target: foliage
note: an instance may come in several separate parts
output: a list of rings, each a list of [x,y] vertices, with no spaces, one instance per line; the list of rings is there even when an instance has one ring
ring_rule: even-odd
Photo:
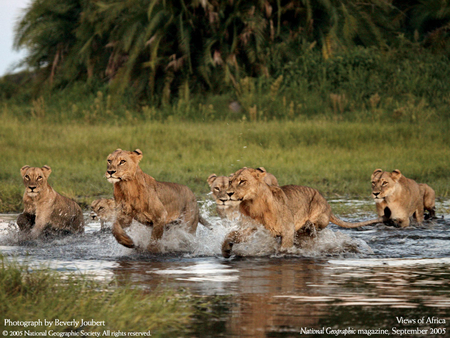
[[[419,123],[429,120],[446,120],[449,116],[448,105],[450,101],[450,64],[446,56],[432,53],[418,45],[401,40],[408,46],[381,52],[376,48],[356,48],[335,53],[333,58],[324,60],[321,54],[308,48],[287,63],[275,55],[266,62],[279,65],[278,69],[273,71],[273,77],[245,77],[236,79],[231,89],[223,94],[193,93],[185,89],[183,96],[164,105],[137,103],[130,87],[123,95],[115,95],[109,85],[93,79],[87,82],[78,81],[60,90],[34,96],[24,89],[21,93],[18,88],[27,88],[26,84],[22,86],[21,81],[29,81],[30,76],[26,74],[6,77],[0,83],[0,87],[4,88],[3,109],[20,118],[37,118],[53,122],[82,121],[88,123],[114,123],[118,120],[127,122],[148,120],[167,121],[173,120],[196,121],[229,120],[268,121],[273,119],[294,120],[326,117],[335,120],[364,121],[372,120],[393,122],[404,121]]]
[[[137,97],[150,103],[167,104],[174,94],[181,99],[186,99],[191,91],[198,92],[206,90],[219,93],[236,86],[239,80],[246,77],[270,76],[275,69],[267,61],[273,54],[284,60],[291,60],[299,51],[298,46],[316,44],[325,59],[332,57],[335,51],[344,50],[358,45],[384,48],[387,34],[393,30],[389,17],[394,8],[384,1],[374,0],[354,1],[350,0],[290,1],[271,0],[195,1],[176,0],[160,1],[129,0],[125,1],[109,0],[98,1],[74,0],[61,2],[56,0],[33,0],[16,27],[15,48],[26,48],[30,54],[23,62],[38,73],[38,86],[44,80],[53,88],[59,88],[75,80],[89,81],[94,78],[109,82],[113,94],[122,94],[130,86]]]

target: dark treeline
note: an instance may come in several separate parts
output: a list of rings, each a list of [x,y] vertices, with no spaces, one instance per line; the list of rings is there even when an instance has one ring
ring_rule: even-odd
[[[26,93],[30,101],[40,97],[44,91],[60,92],[81,84],[87,84],[86,90],[95,95],[100,90],[107,96],[125,98],[135,107],[156,107],[177,105],[178,110],[166,114],[193,117],[182,105],[200,95],[218,96],[226,94],[228,102],[237,101],[240,105],[231,111],[241,110],[251,119],[290,117],[324,111],[323,100],[327,101],[327,110],[337,118],[357,109],[377,115],[377,109],[389,110],[393,116],[405,116],[414,120],[414,109],[429,108],[428,114],[434,114],[450,92],[448,82],[450,46],[450,2],[440,0],[404,1],[396,0],[296,0],[258,1],[242,0],[212,1],[154,0],[33,0],[15,26],[15,48],[27,48],[28,55],[22,62],[30,71],[22,77],[32,82],[27,88],[34,88]],[[22,86],[6,85],[3,79],[3,98],[16,95]],[[213,115],[205,104],[203,116]],[[285,101],[274,104],[275,96]]]

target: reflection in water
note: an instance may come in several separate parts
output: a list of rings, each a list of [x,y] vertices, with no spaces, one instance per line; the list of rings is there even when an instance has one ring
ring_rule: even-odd
[[[26,246],[18,245],[15,216],[0,215],[0,251],[6,255],[12,255],[33,265],[45,264],[60,271],[81,272],[99,279],[115,279],[120,283],[127,281],[147,290],[158,290],[162,288],[186,289],[198,297],[205,298],[210,305],[206,316],[200,313],[195,319],[185,336],[200,337],[298,337],[303,329],[384,329],[388,330],[418,328],[428,330],[432,328],[450,328],[450,235],[449,230],[450,218],[446,213],[443,219],[406,229],[398,229],[379,225],[360,230],[344,229],[331,226],[314,240],[294,250],[287,256],[277,255],[278,243],[263,230],[257,232],[250,242],[236,247],[235,252],[247,257],[227,260],[220,256],[220,244],[232,225],[222,221],[217,217],[208,215],[208,220],[216,226],[212,232],[200,226],[196,238],[176,228],[166,232],[161,243],[162,255],[143,254],[119,245],[110,233],[99,232],[100,223],[89,223],[85,235],[67,237],[48,242],[39,242]],[[150,231],[138,225],[133,225],[130,235],[144,247]],[[423,317],[437,318],[446,322],[417,324],[417,320]],[[370,218],[374,216],[361,212],[356,219],[345,219],[351,221]],[[399,323],[400,317],[415,320],[416,324]],[[318,337],[303,332],[302,337]],[[427,336],[446,337],[445,333]],[[367,337],[367,334],[356,334],[355,337]],[[358,207],[358,203],[351,201],[352,205]]]

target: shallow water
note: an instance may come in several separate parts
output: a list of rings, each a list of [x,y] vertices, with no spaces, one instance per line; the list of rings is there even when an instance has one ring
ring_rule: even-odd
[[[211,231],[199,225],[196,237],[176,227],[166,231],[161,242],[161,254],[155,255],[143,254],[119,245],[110,233],[102,233],[98,222],[87,223],[86,234],[26,245],[18,245],[17,227],[14,220],[17,215],[0,215],[0,251],[36,266],[44,264],[63,272],[81,272],[97,279],[113,279],[131,281],[140,287],[153,290],[161,286],[185,289],[212,302],[211,316],[198,315],[186,331],[186,337],[257,337],[342,336],[366,337],[370,336],[439,337],[450,336],[450,201],[438,202],[437,213],[442,218],[417,226],[401,229],[380,225],[368,227],[361,230],[339,228],[333,225],[318,234],[316,239],[304,242],[286,256],[276,253],[279,243],[263,230],[257,231],[249,243],[237,245],[233,248],[236,255],[229,259],[222,258],[220,252],[221,243],[228,231],[235,226],[232,222],[224,222],[214,215],[212,201],[202,202],[202,213],[215,228]],[[372,201],[334,200],[330,202],[333,208],[344,205],[357,210],[347,221],[359,221],[374,217],[374,212],[369,212]],[[128,233],[140,246],[145,247],[151,231],[135,223]],[[418,334],[404,331],[417,328],[421,330]],[[411,323],[401,323],[401,317]],[[357,330],[381,330],[371,332]]]

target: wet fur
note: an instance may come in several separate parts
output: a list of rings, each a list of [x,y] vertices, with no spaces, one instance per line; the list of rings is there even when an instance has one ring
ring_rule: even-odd
[[[244,216],[248,216],[264,226],[274,237],[281,236],[281,250],[286,250],[293,246],[295,233],[307,231],[312,233],[326,227],[330,221],[342,227],[353,228],[378,223],[378,219],[363,222],[353,223],[344,222],[332,214],[331,208],[323,196],[316,190],[309,187],[293,185],[281,186],[268,186],[264,181],[265,173],[252,168],[243,168],[236,172],[230,182],[229,192],[232,199],[241,201],[240,211]],[[241,232],[230,233],[226,238],[222,246],[223,257],[230,257],[232,244],[245,241],[252,232],[249,228]]]
[[[211,174],[207,179],[208,184],[214,197],[216,204],[216,209],[219,216],[223,219],[235,220],[239,215],[239,206],[240,202],[231,200],[231,199],[227,192],[230,184],[230,178],[234,175],[226,176],[218,176],[215,174]],[[256,169],[265,173],[264,180],[265,184],[271,185],[278,186],[278,182],[276,178],[273,174],[268,173],[264,167],[260,167]]]
[[[92,220],[99,220],[101,225],[101,230],[107,230],[107,222],[113,222],[115,215],[115,203],[114,199],[101,198],[93,201],[90,206],[91,210],[90,216]]]
[[[82,211],[79,205],[74,201],[56,192],[49,184],[47,180],[51,172],[51,168],[48,165],[41,168],[25,166],[21,168],[21,173],[25,187],[25,191],[23,197],[24,211],[18,216],[17,223],[21,232],[25,233],[25,238],[34,239],[38,238],[43,233],[52,235],[56,235],[74,233],[84,233],[84,221]]]
[[[391,172],[384,171],[381,169],[376,169],[373,173],[371,178],[372,182],[372,196],[376,203],[377,212],[384,223],[392,222],[399,227],[404,228],[410,226],[410,217],[414,217],[418,224],[422,224],[424,217],[424,210],[429,211],[429,217],[435,217],[435,193],[433,189],[425,184],[419,184],[413,180],[407,178],[401,174],[400,170],[397,169]]]
[[[124,229],[130,226],[133,219],[145,225],[153,227],[150,244],[147,250],[156,252],[155,242],[163,236],[165,226],[170,223],[182,221],[190,232],[195,234],[199,219],[199,208],[193,192],[186,186],[176,183],[160,182],[143,172],[139,166],[139,162],[142,158],[142,152],[138,149],[132,152],[118,149],[108,156],[108,168],[106,174],[107,179],[114,184],[114,197],[116,205],[116,218],[114,222],[112,232],[118,242],[127,247],[132,248],[136,246],[130,237],[125,233]]]

